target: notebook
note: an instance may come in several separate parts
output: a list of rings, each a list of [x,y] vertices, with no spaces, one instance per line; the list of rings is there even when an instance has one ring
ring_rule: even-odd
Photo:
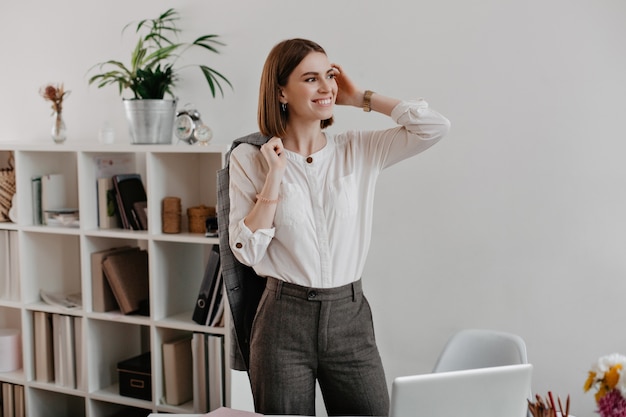
[[[390,417],[526,417],[528,406],[527,400],[531,392],[531,384],[532,364],[522,364],[465,370],[397,377],[392,383]]]

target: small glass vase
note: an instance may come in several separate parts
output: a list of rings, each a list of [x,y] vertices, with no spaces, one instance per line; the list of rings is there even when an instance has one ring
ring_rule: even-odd
[[[54,142],[59,144],[65,142],[66,138],[66,126],[61,113],[60,112],[55,114],[54,122],[51,131],[51,136]]]

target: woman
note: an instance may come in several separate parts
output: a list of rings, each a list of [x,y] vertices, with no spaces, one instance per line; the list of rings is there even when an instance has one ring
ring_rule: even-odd
[[[440,139],[450,129],[448,120],[429,108],[424,100],[408,102],[359,89],[338,65],[330,62],[323,48],[307,39],[290,39],[276,45],[267,58],[261,78],[258,119],[261,134],[270,139],[259,148],[249,144],[238,145],[230,155],[230,188],[229,244],[235,257],[267,280],[252,326],[250,342],[249,372],[256,411],[263,414],[315,415],[315,381],[319,383],[329,415],[387,415],[389,404],[387,384],[375,340],[370,308],[362,293],[361,278],[370,240],[375,182],[382,169],[423,151]],[[385,114],[397,122],[397,127],[381,131],[352,131],[336,135],[327,134],[324,129],[332,124],[334,104],[352,106]]]

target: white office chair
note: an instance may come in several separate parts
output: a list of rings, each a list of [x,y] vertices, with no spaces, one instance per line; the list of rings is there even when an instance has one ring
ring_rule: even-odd
[[[528,363],[525,343],[522,338],[514,334],[482,329],[464,329],[453,335],[446,344],[435,365],[433,372],[440,372],[509,365]]]

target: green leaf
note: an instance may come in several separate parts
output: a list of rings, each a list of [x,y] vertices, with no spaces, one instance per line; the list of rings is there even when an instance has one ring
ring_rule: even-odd
[[[89,84],[96,84],[99,88],[109,85],[116,84],[121,94],[126,89],[130,89],[136,98],[162,98],[164,94],[174,95],[172,90],[177,80],[177,73],[181,68],[175,69],[174,65],[180,56],[189,49],[196,46],[209,53],[219,54],[219,48],[225,46],[216,34],[202,35],[190,43],[178,42],[177,37],[181,30],[176,26],[180,17],[174,8],[170,8],[156,18],[139,20],[134,27],[138,38],[130,57],[130,62],[128,66],[119,61],[113,60],[106,61],[95,66],[89,70],[93,71],[97,67],[100,73],[93,75],[89,79]],[[218,90],[224,96],[223,82],[232,89],[232,85],[226,77],[217,71],[204,65],[192,65],[198,66],[203,74],[212,97],[216,96]],[[130,23],[123,27],[122,33],[134,24]]]

